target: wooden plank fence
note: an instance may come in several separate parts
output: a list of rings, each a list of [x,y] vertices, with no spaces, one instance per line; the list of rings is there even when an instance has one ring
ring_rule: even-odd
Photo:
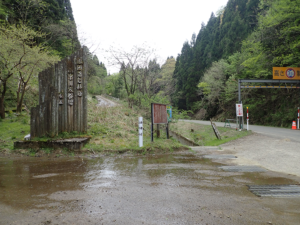
[[[72,55],[54,65],[54,66],[43,71],[38,75],[39,85],[39,104],[35,107],[31,108],[31,119],[30,130],[31,138],[38,137],[54,137],[63,132],[69,132],[76,131],[79,133],[87,133],[87,49],[84,47]]]

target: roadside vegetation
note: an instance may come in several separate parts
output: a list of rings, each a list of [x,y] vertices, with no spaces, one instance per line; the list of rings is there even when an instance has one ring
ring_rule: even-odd
[[[245,130],[239,131],[235,129],[227,127],[218,127],[221,136],[221,140],[217,139],[212,128],[213,127],[209,125],[195,124],[197,123],[178,121],[177,123],[171,124],[171,130],[191,140],[197,144],[201,146],[215,146],[249,135],[253,133],[251,131],[247,131]]]
[[[30,124],[29,126],[30,119],[27,113],[23,113],[17,116],[11,111],[10,111],[5,119],[0,119],[0,151],[10,152],[13,148],[13,142],[17,140],[23,140],[25,135],[29,134],[30,132]]]
[[[144,154],[148,153],[163,152],[170,152],[182,149],[188,149],[188,147],[181,145],[176,139],[167,139],[165,133],[161,132],[161,138],[154,138],[154,143],[151,142],[150,117],[150,107],[147,109],[141,109],[137,107],[129,108],[126,101],[118,101],[119,107],[97,107],[97,100],[95,97],[89,96],[88,107],[88,134],[68,133],[64,132],[57,137],[53,139],[45,137],[39,138],[35,138],[36,141],[46,141],[66,138],[87,136],[92,137],[90,141],[84,148],[82,152],[94,154],[105,152],[116,153],[120,153],[128,151]],[[24,136],[30,133],[30,116],[25,112],[18,114],[11,112],[7,114],[6,118],[0,121],[0,152],[5,153],[20,153],[31,156],[46,155],[52,153],[56,156],[63,155],[74,155],[74,152],[67,151],[67,149],[58,152],[51,149],[40,149],[18,150],[14,150],[14,141],[24,140]],[[138,117],[143,116],[144,128],[144,145],[140,148],[138,145]]]
[[[88,101],[88,134],[66,133],[60,134],[56,139],[87,136],[91,137],[90,141],[83,149],[83,153],[91,154],[106,153],[122,153],[128,151],[141,154],[161,153],[172,152],[178,150],[189,149],[181,144],[173,138],[167,139],[165,131],[163,127],[160,128],[160,138],[156,138],[156,130],[154,130],[154,142],[151,142],[151,128],[150,107],[146,108],[134,107],[130,108],[126,101],[116,101],[120,105],[116,107],[101,107],[97,106],[97,99],[93,96],[89,96]],[[5,153],[20,153],[30,156],[39,156],[52,154],[56,157],[63,155],[73,155],[76,153],[63,149],[57,152],[52,149],[42,149],[14,150],[13,143],[19,140],[23,140],[25,135],[30,133],[30,116],[25,112],[17,115],[10,111],[5,119],[0,120],[0,152]],[[182,111],[179,115],[179,111],[175,109],[173,113],[174,120],[170,125],[170,130],[174,131],[200,145],[213,146],[219,145],[244,136],[251,134],[251,132],[244,131],[240,132],[230,128],[218,128],[222,137],[221,141],[216,138],[211,126],[204,125],[180,121],[177,119],[188,119],[188,111]],[[143,135],[144,143],[143,147],[138,147],[138,117],[143,116],[143,124],[144,130]],[[35,139],[36,140],[42,141],[55,140],[44,137]]]
[[[85,146],[84,150],[87,150],[91,152],[107,151],[116,152],[123,152],[129,150],[134,152],[135,151],[142,153],[150,152],[150,153],[159,151],[168,152],[180,149],[187,148],[182,146],[177,140],[171,139],[167,139],[165,134],[162,132],[161,138],[155,138],[153,143],[151,143],[151,130],[150,109],[150,105],[147,109],[143,109],[133,106],[132,108],[128,107],[127,102],[122,101],[118,101],[119,106],[115,107],[98,107],[96,98],[89,98],[88,115],[88,134],[92,136],[90,143]],[[144,145],[140,148],[138,145],[138,117],[143,117],[143,126],[144,130],[143,133]]]

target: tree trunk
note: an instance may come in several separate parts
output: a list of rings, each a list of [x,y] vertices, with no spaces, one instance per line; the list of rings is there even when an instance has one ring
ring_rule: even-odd
[[[24,97],[27,84],[28,83],[23,83],[22,86],[23,87],[21,93],[21,97],[18,102],[17,107],[16,113],[17,111],[17,113],[21,113],[22,112],[22,108],[23,102]]]
[[[2,97],[0,97],[0,117],[3,119],[5,119],[5,113],[4,102],[4,98]]]
[[[18,88],[17,93],[17,113],[18,111],[18,107],[20,100],[21,85],[21,80],[19,80]]]
[[[3,90],[1,94],[0,101],[0,117],[3,119],[5,119],[5,112],[4,101],[6,90],[6,80],[5,82],[3,81],[2,80]]]

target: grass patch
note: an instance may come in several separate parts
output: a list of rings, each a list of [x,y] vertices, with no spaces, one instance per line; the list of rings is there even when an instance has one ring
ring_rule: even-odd
[[[161,150],[164,151],[170,151],[183,147],[177,140],[171,139],[166,139],[166,135],[163,126],[161,126],[161,138],[155,138],[153,144],[151,141],[151,123],[149,115],[150,107],[148,111],[137,108],[132,109],[128,107],[126,102],[118,101],[119,106],[115,107],[100,107],[96,106],[95,101],[89,101],[88,110],[88,135],[92,136],[90,143],[86,145],[84,149],[96,152],[108,150],[115,151],[126,150],[150,152]],[[144,145],[142,148],[138,147],[138,117],[143,116],[143,124],[144,132],[143,130]]]
[[[196,123],[180,121],[176,123],[172,123],[170,126],[172,130],[180,134],[185,137],[190,139],[201,146],[215,146],[246,136],[252,134],[252,133],[253,132],[244,130],[242,131],[237,131],[234,129],[226,127],[218,127],[218,129],[221,135],[221,140],[217,139],[215,135],[211,125],[204,125]]]
[[[166,139],[166,135],[164,131],[164,127],[161,124],[161,138],[155,138],[153,143],[151,140],[151,136],[150,105],[148,110],[142,110],[139,108],[135,108],[132,109],[127,106],[127,102],[118,101],[119,106],[115,107],[98,107],[96,99],[89,96],[88,101],[88,130],[87,134],[82,134],[75,132],[64,132],[54,138],[44,137],[34,138],[33,141],[47,141],[77,137],[91,137],[90,143],[85,146],[83,150],[93,153],[104,151],[110,151],[114,152],[127,150],[145,153],[161,151],[164,152],[171,152],[183,147],[176,139]],[[30,134],[30,119],[29,115],[24,114],[17,116],[11,113],[6,119],[0,121],[0,151],[4,149],[13,150],[13,142],[16,141],[23,140],[25,135]],[[140,148],[138,138],[138,117],[143,116],[144,138],[144,146]],[[40,149],[45,154],[49,154],[53,153],[53,149]],[[63,155],[75,155],[71,151],[63,150]],[[34,155],[34,151],[30,151],[30,155]]]
[[[10,115],[4,119],[3,118],[0,122],[0,150],[9,149],[9,150],[13,150],[13,144],[14,142],[19,140],[23,140],[25,136],[26,135],[30,133],[30,127],[29,123],[30,119],[28,115],[25,113],[23,113],[19,115],[18,116],[12,113],[10,113]]]

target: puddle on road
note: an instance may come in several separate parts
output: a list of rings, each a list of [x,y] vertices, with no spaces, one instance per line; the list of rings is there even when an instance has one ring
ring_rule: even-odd
[[[106,201],[108,197],[112,198],[116,192],[123,198],[129,198],[125,193],[130,189],[137,193],[143,189],[149,189],[155,193],[169,191],[175,188],[202,190],[218,193],[229,194],[236,196],[243,196],[252,197],[252,193],[248,191],[246,184],[292,184],[296,182],[272,172],[262,173],[240,173],[223,171],[218,168],[221,164],[195,154],[179,153],[161,155],[135,156],[126,155],[115,157],[106,156],[102,158],[87,159],[77,158],[64,158],[56,159],[38,158],[0,159],[0,203],[5,204],[15,209],[21,209],[25,210],[38,208],[40,210],[46,209],[61,212],[71,212],[76,211],[97,213],[102,210],[103,205],[117,204]]]

